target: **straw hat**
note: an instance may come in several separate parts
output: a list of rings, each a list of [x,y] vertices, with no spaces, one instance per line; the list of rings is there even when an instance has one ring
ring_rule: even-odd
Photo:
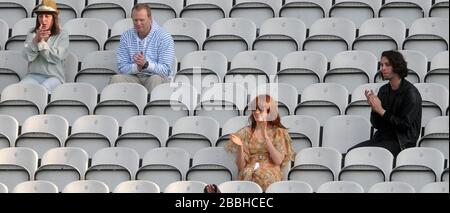
[[[34,8],[33,12],[35,13],[48,12],[52,12],[57,14],[58,15],[59,15],[59,11],[57,7],[57,5],[54,0],[43,0],[42,3],[35,8]]]

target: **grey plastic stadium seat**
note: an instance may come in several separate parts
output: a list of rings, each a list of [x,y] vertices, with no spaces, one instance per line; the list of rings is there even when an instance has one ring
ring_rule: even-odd
[[[29,181],[27,182],[23,182],[19,184],[13,189],[12,193],[58,193],[58,188],[54,183],[47,181]]]
[[[276,18],[282,5],[282,0],[236,0],[235,3],[230,12],[230,17],[235,18],[246,18],[252,20],[256,25],[259,29],[263,23],[267,20],[271,18]]]
[[[424,82],[429,83],[438,83],[444,86],[448,89],[449,89],[449,59],[448,61],[449,55],[449,51],[445,51],[445,52],[438,53],[431,61],[431,65],[430,70],[426,75],[424,79]]]
[[[430,147],[435,148],[441,151],[444,155],[445,159],[449,159],[449,117],[447,116],[442,116],[440,117],[436,117],[430,120],[425,127],[424,135],[418,142],[417,147]]]
[[[8,147],[13,147],[16,139],[18,135],[18,130],[19,126],[17,120],[14,118],[10,116],[6,115],[0,115],[0,149]]]
[[[279,181],[281,182],[276,182],[272,184],[266,189],[265,193],[313,193],[313,189],[312,188],[308,183],[301,181]]]
[[[38,162],[38,157],[37,153],[33,150],[29,148],[21,147],[12,147],[8,148],[0,149],[0,182],[7,186],[8,189],[12,189],[19,183],[27,181],[30,181],[34,179],[34,174],[37,168]]]
[[[185,18],[196,18],[201,19],[205,24],[209,29],[214,22],[223,18],[228,18],[230,13],[231,7],[232,9],[233,0],[186,0],[186,6],[181,10],[180,17]]]
[[[116,51],[93,51],[95,52],[88,53],[85,59],[81,61],[81,70],[77,74],[75,78],[75,82],[88,83],[92,85],[96,88],[98,93],[101,93],[106,86],[109,85],[110,79],[112,76],[118,73],[118,71],[116,63],[111,63],[111,59],[116,59]]]
[[[28,64],[26,60],[22,57],[22,53],[19,51],[0,51],[0,91],[2,91],[8,86],[12,84],[18,83],[24,78],[28,71]]]
[[[332,6],[332,1],[326,0],[286,0],[285,3],[280,10],[280,17],[290,17],[297,18],[303,21],[306,25],[308,30],[314,22],[320,19],[324,18],[329,17],[329,11]]]
[[[109,28],[112,28],[113,24],[119,20],[126,18],[131,18],[132,9],[134,5],[134,0],[87,0],[86,5],[81,14],[81,18],[97,18],[103,20],[107,24]]]
[[[356,27],[358,28],[367,20],[378,17],[379,9],[381,8],[382,0],[336,0],[333,6],[331,7],[329,15],[331,17],[338,17],[347,18],[351,20],[355,23]]]
[[[165,188],[164,193],[203,193],[204,187],[206,187],[207,184],[202,182],[196,181],[179,181],[181,182],[176,182],[172,183]]]
[[[419,83],[414,85],[420,93],[422,98],[422,120],[421,124],[424,128],[432,118],[437,117],[444,115],[447,108],[449,104],[449,91],[443,86],[439,84],[433,83]]]
[[[100,181],[92,180],[83,180],[81,181],[76,181],[72,182],[65,187],[62,192],[65,193],[109,193],[109,187],[104,183]]]
[[[402,182],[382,182],[374,185],[369,189],[368,193],[415,193],[415,190],[410,184]]]
[[[364,193],[364,188],[363,190],[362,186],[355,182],[349,181],[335,181],[333,182],[328,182],[323,184],[318,188],[317,193]]]
[[[148,181],[127,181],[121,183],[115,188],[113,192],[116,193],[160,193],[160,187],[156,184],[152,182]]]
[[[28,34],[33,31],[36,25],[36,18],[26,18],[20,20],[15,24],[12,27],[11,37],[8,39],[4,45],[4,49],[9,50],[18,50],[20,51],[24,49],[24,43],[26,39]]]
[[[411,25],[415,20],[426,17],[428,16],[428,12],[431,6],[431,1],[427,0],[406,0],[408,1],[400,0],[385,0],[384,3],[380,9],[379,14],[380,17],[392,17],[401,19],[405,23],[407,28],[410,28]]]
[[[184,4],[184,0],[173,0],[169,1],[165,0],[137,0],[137,3],[144,3],[150,6],[151,7],[152,17],[155,20],[160,24],[164,24],[167,20],[179,17],[180,13],[183,8]]]
[[[133,20],[130,18],[126,18],[128,19],[123,19],[118,21],[112,26],[111,30],[111,34],[110,36],[105,43],[103,49],[106,50],[113,51],[118,49],[120,42],[121,35],[128,30],[134,28]],[[153,7],[152,10],[153,12]]]
[[[261,187],[256,183],[251,181],[230,181],[222,183],[218,186],[222,194],[223,193],[263,193],[263,191]]]
[[[320,124],[318,120],[311,116],[303,115],[293,115],[291,116],[286,116],[281,118],[281,122],[288,130],[290,136],[292,140],[292,144],[293,148],[296,153],[300,152],[303,149],[311,147],[319,147],[320,128]]]

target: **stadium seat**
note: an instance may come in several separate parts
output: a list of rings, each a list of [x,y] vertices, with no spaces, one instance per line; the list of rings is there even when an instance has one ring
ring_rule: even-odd
[[[382,182],[374,185],[369,189],[368,193],[415,193],[415,190],[410,184],[401,182]]]
[[[426,55],[429,60],[433,59],[437,54],[443,51],[448,51],[449,47],[449,19],[443,18],[425,18],[416,20],[412,25],[409,31],[409,35],[406,39],[403,44],[403,50],[417,50],[422,52]]]
[[[300,152],[303,149],[311,147],[319,147],[320,129],[320,124],[318,120],[311,116],[303,115],[293,115],[291,116],[286,116],[281,118],[281,122],[288,130],[290,136],[292,140],[292,144],[293,148],[296,153]]]
[[[449,105],[449,91],[443,86],[439,84],[433,83],[419,83],[414,85],[419,91],[422,98],[422,118],[421,127],[425,127],[430,120],[435,117],[443,116],[445,113],[445,111]]]
[[[349,91],[353,91],[361,85],[374,82],[374,78],[378,71],[378,62],[377,57],[370,52],[366,51],[346,51],[337,54],[331,62],[330,68],[327,72],[324,77],[324,83],[336,83],[344,86]]]
[[[0,183],[0,193],[8,193],[8,189],[6,185],[2,183]]]
[[[28,71],[28,64],[26,60],[22,57],[22,53],[19,51],[0,51],[0,91],[2,91],[8,86],[20,82],[24,78]]]
[[[236,0],[235,3],[230,12],[230,17],[235,18],[245,18],[253,21],[256,25],[258,29],[260,28],[265,21],[269,19],[278,17],[278,12],[281,8],[282,4],[282,0]]]
[[[429,16],[430,17],[437,17],[448,18],[449,16],[449,1],[447,0],[435,0],[434,3],[430,9]]]
[[[236,116],[229,119],[221,126],[222,128],[221,135],[215,144],[216,147],[224,147],[227,142],[229,142],[230,136],[230,135],[235,133],[241,129],[246,127],[250,125],[249,122],[249,116]]]
[[[100,181],[92,180],[84,180],[80,181],[76,181],[69,184],[64,188],[62,192],[65,193],[109,193],[109,189],[107,185],[104,183]]]
[[[233,0],[186,0],[186,6],[181,10],[180,17],[185,18],[197,18],[201,20],[205,23],[209,29],[214,22],[223,18],[228,18],[230,13],[231,7],[232,9]]]
[[[104,44],[108,37],[108,27],[106,23],[99,19],[93,18],[81,18],[70,20],[63,26],[69,34],[69,38],[70,42],[69,46],[69,50],[73,52],[77,56],[80,61],[84,61],[85,57],[89,59],[88,53],[99,51],[103,49]]]
[[[57,115],[35,115],[26,119],[22,126],[21,133],[16,140],[15,147],[26,147],[31,148],[37,152],[40,159],[44,154],[45,152],[53,148],[62,147],[67,137],[69,130],[69,126],[67,120],[61,116]]]
[[[406,27],[404,23],[400,20],[396,18],[373,18],[375,19],[370,19],[364,22],[359,29],[359,35],[353,43],[352,48],[354,50],[366,50],[372,52],[377,58],[381,57],[382,52],[388,50],[398,50],[402,49],[402,45],[406,35]]]
[[[148,151],[145,155],[143,159],[142,166],[136,174],[136,180],[140,180],[151,181],[157,184],[161,189],[165,189],[169,184],[179,181],[185,180],[185,175],[189,168],[189,162],[190,157],[188,152],[182,149],[178,148],[158,148]]]
[[[109,51],[113,51],[118,49],[120,42],[121,35],[128,30],[134,28],[133,20],[130,18],[126,18],[128,19],[123,19],[118,21],[112,26],[111,30],[111,34],[109,38],[106,41],[104,45],[103,49]]]
[[[197,181],[179,181],[181,182],[176,182],[172,183],[165,188],[164,193],[203,193],[204,191],[204,187],[206,187],[206,183],[201,182]]]
[[[420,193],[449,193],[449,183],[447,182],[436,182],[434,183],[430,183],[424,186],[420,191]]]
[[[1,0],[0,3],[0,19],[2,19],[7,23],[9,27],[13,27],[15,23],[24,18],[31,17],[32,11],[36,4],[36,0]]]
[[[325,55],[319,52],[309,51],[299,51],[297,52],[289,53],[281,60],[280,70],[275,78],[275,82],[282,83],[287,83],[292,85],[296,87],[299,94],[302,94],[305,88],[313,84],[323,82],[322,80],[324,76],[327,71],[327,59]]]
[[[44,111],[44,114],[53,114],[62,116],[68,121],[70,126],[72,126],[76,119],[85,115],[91,115],[97,102],[97,90],[92,85],[84,83],[66,83],[58,86],[53,92],[51,96],[50,103],[47,104]]]
[[[254,100],[257,96],[262,95],[270,95],[278,104],[278,112],[281,117],[286,116],[293,115],[296,107],[298,103],[298,96],[297,89],[293,86],[289,84],[281,83],[271,83],[269,84],[259,85],[256,89],[251,92],[250,96],[250,100]],[[251,111],[257,110],[249,104],[246,108],[245,115],[251,115]]]
[[[336,17],[347,18],[351,20],[355,23],[356,27],[358,28],[367,20],[378,17],[378,13],[380,8],[382,4],[382,0],[336,0],[334,4],[331,8],[329,13],[329,17]]]
[[[160,193],[160,187],[156,184],[152,182],[148,181],[128,181],[120,183],[114,190],[113,193]]]
[[[272,184],[266,189],[265,193],[313,193],[313,189],[312,188],[308,183],[300,181],[279,181],[281,182],[276,182]]]
[[[365,95],[365,91],[370,90],[374,91],[375,94],[378,94],[378,91],[380,87],[384,85],[383,83],[372,83],[368,84],[364,84],[357,87],[353,92],[351,96],[351,100],[350,104],[346,107],[345,114],[348,115],[356,115],[361,116],[370,121],[371,113],[372,109],[369,105],[367,101],[367,99]]]
[[[18,121],[20,126],[22,125],[27,118],[34,115],[38,115],[43,111],[45,106],[47,102],[47,92],[46,88],[40,85],[21,83],[10,85],[4,89],[1,94],[0,105],[0,114],[13,116]]]
[[[296,155],[294,165],[291,169],[288,176],[289,180],[304,181],[311,185],[315,192],[321,184],[331,181],[336,181],[341,168],[341,164],[342,156],[336,149],[325,147],[314,147],[312,148],[306,148],[302,150]]]
[[[0,182],[7,186],[8,189],[14,189],[15,186],[21,182],[30,181],[34,179],[34,174],[37,168],[38,164],[38,157],[37,153],[33,150],[29,148],[21,147],[12,147],[0,149]]]
[[[317,193],[364,193],[364,190],[361,185],[355,182],[349,181],[336,181],[332,182],[328,182],[323,184],[318,188]]]
[[[49,150],[43,155],[40,167],[36,170],[35,175],[35,180],[40,180],[49,181],[53,183],[61,190],[68,184],[74,181],[83,180],[86,171],[88,166],[88,155],[82,148],[66,147],[62,148],[54,148]]]
[[[304,22],[308,30],[314,22],[320,19],[328,17],[329,11],[332,6],[332,1],[326,0],[286,0],[285,3],[280,10],[280,17],[288,17],[297,18]]]
[[[179,119],[174,125],[172,129],[172,134],[168,139],[166,143],[166,147],[176,147],[181,148],[185,150],[190,154],[191,158],[194,156],[197,151],[203,148],[210,147],[216,142],[219,136],[219,123],[215,120],[213,118],[201,116],[195,116],[191,117],[184,117]]]
[[[207,33],[207,28],[205,24],[201,20],[192,18],[179,18],[177,19],[171,19],[166,22],[163,27],[171,34],[175,43],[175,54],[178,61],[181,61],[185,55],[191,52],[201,50],[203,44],[206,39]]]
[[[218,186],[221,193],[263,193],[263,189],[256,183],[251,181],[229,181],[227,182],[222,183]]]
[[[431,1],[427,0],[385,0],[384,3],[380,9],[379,13],[379,17],[386,17],[399,18],[405,23],[407,28],[410,28],[411,25],[415,20],[426,17],[431,6]]]
[[[346,154],[344,166],[341,170],[339,176],[339,180],[344,181],[353,181],[360,184],[366,192],[369,191],[370,187],[377,183],[384,182],[389,180],[390,173],[393,167],[394,158],[390,152],[386,149],[378,147],[360,147],[352,150]]]
[[[441,181],[449,182],[449,169],[448,167],[442,172],[441,177]]]
[[[108,26],[111,29],[115,22],[119,20],[131,17],[132,9],[134,5],[134,0],[86,0],[86,5],[81,14],[81,18],[97,18],[103,20]]]
[[[96,106],[94,110],[94,115],[105,115],[110,116],[114,118],[119,122],[119,126],[123,126],[124,122],[129,118],[135,116],[142,115],[144,107],[147,103],[148,93],[147,89],[143,86],[139,84],[131,83],[114,83],[116,84],[111,84],[105,87],[101,93],[99,102]]]
[[[321,83],[319,84],[313,84],[307,87],[303,92],[300,103],[297,107],[295,111],[295,115],[309,115],[315,117],[319,122],[321,126],[324,126],[326,121],[331,117],[344,114],[348,101],[348,90],[343,86],[339,84],[331,83]]]
[[[171,128],[177,120],[181,118],[189,116],[191,111],[196,106],[198,97],[198,93],[196,89],[190,85],[184,84],[168,83],[157,86],[153,89],[150,95],[150,101],[147,105],[144,110],[144,115],[164,115],[168,122]]]
[[[219,122],[220,127],[224,125],[226,121],[233,117],[243,115],[243,112],[247,103],[247,92],[244,87],[238,84],[228,83],[213,84],[210,88],[205,89],[201,96],[200,103],[196,107],[194,113],[195,116],[208,116],[214,119]],[[216,141],[211,141],[214,143]]]
[[[147,116],[137,116],[131,117],[124,122],[121,133],[121,137],[120,135],[115,142],[115,147],[126,147],[134,149],[139,155],[142,160],[146,152],[155,148],[164,147],[167,139],[169,135],[169,124],[164,117],[160,116],[155,116],[149,115]]]
[[[347,19],[343,18],[323,18],[325,19],[320,19],[313,23],[311,27],[309,33],[309,37],[305,41],[303,46],[303,50],[310,51],[318,51],[326,55],[328,61],[331,61],[336,54],[340,52],[350,50],[352,44],[355,39],[356,35],[356,29],[355,24],[351,21]]]
[[[61,24],[65,24],[68,21],[72,19],[79,18],[81,17],[81,13],[85,6],[85,1],[62,0],[61,0],[55,0],[57,6],[60,13],[59,15],[60,21]],[[40,3],[43,0],[39,0]]]
[[[7,23],[4,20],[0,19],[0,50],[5,50],[6,42],[8,40],[9,36],[9,27]]]
[[[13,147],[16,139],[18,135],[18,130],[19,126],[17,120],[14,118],[10,116],[6,115],[0,115],[0,149],[9,147]]]
[[[24,48],[24,43],[26,39],[28,34],[33,31],[36,25],[36,18],[26,18],[20,20],[12,27],[12,31],[11,36],[6,42],[4,45],[5,46],[4,50],[15,50],[22,51]]]
[[[224,148],[220,147],[212,147],[199,150],[194,156],[192,166],[188,171],[186,175],[186,180],[191,181],[201,181],[206,183],[219,185],[221,183],[238,179],[238,170],[235,161],[235,155],[227,152]]]
[[[85,180],[96,180],[104,182],[108,187],[113,189],[122,182],[131,180],[135,180],[135,175],[138,169],[139,165],[139,157],[137,152],[132,149],[128,148],[120,147],[114,147],[112,148],[107,148],[99,150],[94,155],[92,159],[92,164],[90,168],[86,171],[85,176]]]
[[[256,38],[256,25],[251,21],[247,19],[237,18],[225,18],[217,21],[212,24],[210,29],[209,36],[203,44],[203,50],[214,50],[218,51],[222,53],[226,56],[228,61],[232,60],[234,56],[241,52],[246,51],[251,49],[251,46]]]
[[[137,0],[137,3],[144,3],[150,6],[151,7],[152,19],[156,20],[160,25],[164,24],[167,20],[179,17],[180,13],[183,8],[184,4],[184,0],[173,0],[169,1],[165,0]]]
[[[69,52],[66,58],[64,59],[63,64],[63,68],[65,72],[64,74],[65,79],[65,83],[73,83],[78,72],[78,67],[79,61],[76,55],[70,52]]]
[[[424,136],[419,140],[417,146],[420,147],[430,147],[435,148],[441,151],[444,155],[445,159],[449,160],[449,116],[443,116],[441,117],[436,117],[432,119],[426,124],[424,132]]]
[[[419,148],[410,148],[406,149],[399,153],[396,160],[396,167],[391,171],[390,181],[397,181],[404,182],[408,183],[414,187],[416,191],[420,191],[422,187],[429,183],[439,181],[439,176],[442,172],[444,168],[444,157],[442,153],[438,150],[433,148],[427,148],[421,147]]]
[[[71,131],[71,135],[67,139],[65,143],[65,147],[78,147],[83,149],[88,153],[89,159],[99,150],[103,148],[112,147],[118,135],[119,129],[119,125],[117,121],[113,118],[108,116],[98,115],[88,115],[79,118],[75,121],[73,125]]]
[[[429,83],[438,83],[444,86],[448,89],[449,89],[449,51],[445,51],[445,52],[438,53],[431,61],[431,66],[430,70],[426,75],[424,79],[424,82]]]
[[[94,86],[100,94],[103,90],[109,83],[112,76],[118,73],[118,70],[115,62],[116,56],[116,51],[93,51],[95,52],[88,53],[86,57],[81,61],[81,70],[77,74],[75,78],[75,82],[79,82],[88,83]],[[114,62],[110,61],[114,58]]]
[[[28,182],[23,182],[19,184],[13,189],[12,193],[58,193],[58,188],[54,183],[47,181],[26,181]]]

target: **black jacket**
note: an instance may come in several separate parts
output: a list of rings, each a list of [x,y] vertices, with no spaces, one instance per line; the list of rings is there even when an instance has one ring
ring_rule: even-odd
[[[418,90],[415,86],[405,79],[404,78],[395,96],[395,100],[392,106],[388,107],[388,97],[391,89],[389,83],[381,87],[378,93],[378,96],[382,103],[382,105],[386,112],[383,117],[372,110],[371,117],[372,126],[382,132],[383,126],[381,125],[387,125],[395,131],[396,139],[399,143],[402,150],[409,147],[414,147],[420,135],[421,128],[422,108],[422,99]]]

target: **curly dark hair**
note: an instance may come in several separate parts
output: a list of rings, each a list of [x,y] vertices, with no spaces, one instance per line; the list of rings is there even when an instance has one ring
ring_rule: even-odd
[[[401,79],[402,77],[402,79],[407,77],[408,73],[407,63],[402,54],[396,51],[386,51],[382,53],[382,57],[386,57],[393,68],[393,72],[398,74]]]

